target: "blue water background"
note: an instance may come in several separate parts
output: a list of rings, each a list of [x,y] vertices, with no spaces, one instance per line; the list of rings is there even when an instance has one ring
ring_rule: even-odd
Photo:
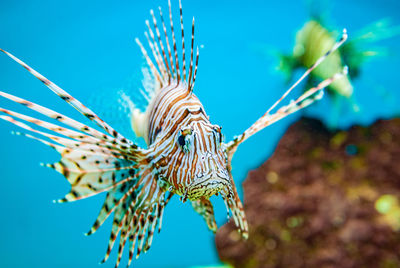
[[[0,47],[15,54],[84,103],[90,103],[90,107],[101,116],[107,114],[113,121],[113,113],[108,107],[118,109],[115,95],[120,88],[129,92],[142,80],[141,70],[144,60],[133,38],[139,37],[144,41],[145,20],[149,18],[149,9],[162,5],[166,14],[166,1],[11,1],[1,0],[0,5]],[[192,16],[196,17],[196,41],[204,46],[200,52],[200,60],[195,92],[202,102],[213,123],[221,125],[227,140],[240,133],[258,118],[280,95],[285,87],[282,76],[272,70],[278,61],[256,48],[263,44],[289,53],[292,49],[295,33],[309,17],[309,9],[304,1],[184,1],[184,19],[188,38]],[[56,162],[59,156],[52,150],[32,140],[9,134],[18,127],[5,122],[0,122],[0,211],[0,267],[97,267],[106,250],[111,224],[110,220],[92,237],[83,236],[94,221],[104,199],[104,195],[66,204],[53,204],[52,200],[62,197],[69,191],[69,185],[62,175],[40,166],[39,162]],[[208,231],[204,222],[192,209],[189,204],[182,204],[175,198],[166,208],[162,233],[156,234],[151,250],[134,263],[134,267],[186,267],[219,263],[212,233]],[[377,118],[387,118],[399,113],[399,89],[400,37],[378,43],[391,48],[391,55],[366,64],[362,70],[362,76],[354,82],[356,97],[362,109],[358,114],[348,113],[340,119],[340,127],[346,127],[354,123],[369,124]],[[80,120],[82,116],[52,93],[46,87],[17,64],[4,55],[0,55],[0,89],[41,104]],[[346,26],[350,35],[369,23],[385,17],[392,17],[394,25],[400,25],[400,2],[396,0],[365,1],[333,1],[328,5],[331,25],[339,30]],[[233,175],[242,196],[241,184],[249,170],[256,168],[269,157],[288,125],[299,117],[299,113],[264,130],[241,145],[233,161]],[[306,113],[328,118],[331,110],[329,99],[325,99]],[[213,198],[216,208],[216,216],[219,226],[225,222],[225,209],[220,199]],[[33,114],[26,109],[2,99],[0,106]],[[381,86],[391,94],[391,100],[385,100],[375,88],[375,84]],[[108,97],[110,102],[93,102],[93,95]],[[109,261],[101,267],[113,267],[116,255],[115,249]],[[129,136],[127,122],[125,126],[115,126]],[[174,10],[177,16],[177,1],[173,0]]]

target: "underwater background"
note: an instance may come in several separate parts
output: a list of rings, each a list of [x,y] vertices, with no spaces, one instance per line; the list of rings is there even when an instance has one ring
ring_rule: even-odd
[[[145,20],[150,18],[149,10],[161,5],[166,12],[167,1],[12,1],[0,0],[0,47],[13,53],[85,104],[126,136],[133,138],[125,111],[118,99],[122,91],[134,100],[141,99],[138,89],[141,85],[144,60],[134,38],[144,40]],[[240,133],[260,117],[287,88],[282,75],[274,70],[279,61],[270,51],[276,50],[289,53],[293,49],[295,34],[310,17],[310,5],[304,1],[196,1],[182,0],[185,31],[189,33],[192,16],[196,19],[196,43],[201,45],[198,74],[196,79],[195,94],[200,98],[212,122],[221,125],[227,140]],[[0,122],[0,176],[1,180],[0,193],[0,267],[97,267],[106,250],[111,224],[110,220],[90,238],[83,235],[95,220],[105,195],[65,204],[55,204],[51,201],[63,197],[69,190],[69,185],[62,175],[40,166],[41,162],[48,163],[57,161],[59,156],[52,150],[34,141],[9,134],[18,128],[6,122]],[[182,204],[175,196],[165,210],[162,233],[156,235],[151,250],[134,262],[133,267],[188,267],[220,264],[213,235],[188,203]],[[339,121],[338,128],[346,128],[354,124],[368,125],[378,118],[390,118],[400,114],[399,68],[400,64],[400,35],[377,43],[388,48],[388,56],[373,59],[362,67],[362,73],[353,83],[355,97],[361,112],[344,111]],[[346,28],[350,38],[356,31],[377,20],[390,17],[393,25],[400,25],[400,2],[395,0],[369,1],[324,1],[323,5],[328,16],[327,26],[338,31]],[[66,114],[76,119],[83,119],[78,113],[17,64],[4,55],[0,55],[0,89]],[[302,114],[298,113],[258,133],[240,147],[233,160],[233,175],[242,197],[241,185],[249,170],[256,168],[270,156],[287,127]],[[327,97],[303,113],[328,121],[333,105]],[[226,214],[222,199],[213,198],[218,226],[226,222]],[[0,106],[19,111],[26,111],[14,104],[1,99]],[[113,267],[117,250],[113,250],[109,261],[101,267]],[[178,15],[178,1],[172,0],[175,19]],[[290,96],[299,96],[302,86]]]

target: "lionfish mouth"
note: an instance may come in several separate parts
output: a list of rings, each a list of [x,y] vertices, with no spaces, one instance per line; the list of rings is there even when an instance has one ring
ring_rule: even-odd
[[[226,190],[231,189],[230,184],[229,177],[223,177],[216,174],[212,174],[206,177],[205,176],[199,177],[192,182],[188,187],[182,198],[182,201],[186,201],[187,198],[191,200],[195,200],[201,197],[209,198],[213,195],[217,195],[221,192],[226,192]],[[202,179],[199,181],[200,177]]]

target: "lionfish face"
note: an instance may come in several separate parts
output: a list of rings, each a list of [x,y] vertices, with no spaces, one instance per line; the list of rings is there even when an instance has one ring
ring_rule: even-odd
[[[195,200],[201,197],[208,198],[213,195],[217,195],[221,192],[223,196],[228,194],[231,190],[230,180],[230,176],[227,169],[227,159],[225,150],[223,147],[223,136],[221,132],[221,127],[202,121],[200,122],[194,122],[190,125],[181,128],[176,136],[175,146],[178,146],[178,157],[176,163],[179,165],[176,179],[182,182],[178,187],[181,188],[177,191],[183,195],[183,201],[187,198],[191,200]]]

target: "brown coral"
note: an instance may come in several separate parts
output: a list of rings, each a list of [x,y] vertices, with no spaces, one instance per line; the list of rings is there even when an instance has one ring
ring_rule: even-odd
[[[400,119],[384,120],[378,121],[370,127],[353,127],[347,131],[331,133],[317,120],[304,118],[291,126],[279,143],[273,156],[258,169],[250,172],[244,184],[244,205],[250,227],[249,240],[241,241],[231,221],[217,232],[216,243],[221,260],[230,263],[236,267],[366,267],[400,267],[400,234],[396,232],[397,227],[386,220],[385,215],[379,213],[375,207],[378,199],[385,194],[400,197]]]

